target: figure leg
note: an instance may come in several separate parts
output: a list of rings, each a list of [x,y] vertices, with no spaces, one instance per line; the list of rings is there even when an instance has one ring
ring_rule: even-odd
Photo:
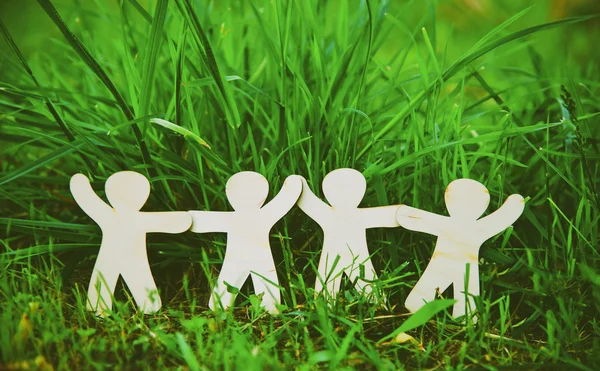
[[[272,257],[268,256],[267,260],[261,262],[261,270],[251,274],[254,290],[256,295],[262,294],[262,306],[264,306],[267,311],[273,314],[277,314],[278,310],[276,305],[281,303],[280,291],[278,285],[279,284],[275,266]]]
[[[128,288],[132,295],[135,302],[140,310],[147,314],[156,313],[161,307],[162,303],[148,262],[144,261],[127,267],[122,273],[123,278]]]
[[[338,259],[336,255],[332,258],[327,252],[322,252],[319,264],[315,286],[315,295],[324,294],[327,300],[334,300],[336,297],[341,285],[341,277],[344,270],[342,259]]]
[[[405,302],[405,306],[410,312],[415,312],[422,307],[425,303],[434,299],[436,292],[442,292],[448,288],[453,282],[451,278],[446,274],[444,274],[447,268],[445,267],[443,262],[432,260],[429,264],[416,284],[408,296]]]
[[[465,274],[458,277],[454,283],[454,299],[457,300],[453,308],[453,317],[457,318],[466,314],[470,316],[476,311],[476,307],[474,299],[474,296],[480,296],[479,267],[477,263],[469,263],[471,264],[466,264],[464,270]],[[477,318],[472,316],[473,322],[476,322]],[[468,273],[468,280],[467,277],[467,271]]]
[[[232,305],[238,293],[230,293],[225,282],[230,286],[240,289],[250,273],[250,271],[245,264],[232,261],[228,261],[226,257],[219,275],[217,284],[213,290],[209,302],[209,308],[214,311],[220,308],[227,309]]]
[[[104,317],[109,313],[112,308],[112,304],[114,292],[119,275],[119,273],[114,271],[114,269],[103,269],[102,264],[96,263],[90,281],[88,289],[86,306],[87,310],[94,311],[99,317]]]

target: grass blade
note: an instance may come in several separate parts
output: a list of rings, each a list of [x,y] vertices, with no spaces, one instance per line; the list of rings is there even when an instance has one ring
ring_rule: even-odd
[[[495,142],[504,138],[519,136],[523,137],[524,134],[547,129],[547,128],[562,125],[558,121],[557,123],[545,124],[540,124],[522,127],[517,127],[493,132],[474,137],[449,142],[445,142],[427,147],[403,157],[381,171],[380,175],[386,174],[410,163],[414,161],[420,157],[438,150],[458,145],[463,145],[477,143]]]
[[[486,54],[505,44],[532,34],[564,25],[582,22],[597,17],[595,16],[584,16],[582,17],[573,17],[546,23],[524,29],[513,33],[497,40],[489,43],[478,50],[471,53],[460,59],[451,66],[445,71],[443,76],[445,80],[453,76],[466,66]]]
[[[192,349],[186,341],[184,336],[180,333],[177,333],[176,335],[178,347],[180,348],[181,354],[187,365],[191,371],[200,371],[200,365]]]
[[[572,17],[527,28],[509,35],[493,42],[489,43],[480,49],[460,59],[448,68],[442,75],[443,81],[447,81],[468,65],[484,55],[507,43],[529,35],[563,25],[582,22],[593,18],[597,16],[585,16],[581,17]],[[357,157],[362,157],[373,145],[387,133],[410,112],[424,100],[436,88],[441,81],[437,80],[430,84],[428,88],[422,91],[417,95],[396,115],[380,130],[374,136],[372,140],[367,143],[359,153]]]
[[[0,20],[0,30],[9,46],[17,56],[23,67],[38,89],[43,93],[44,91],[24,57],[20,50],[14,41],[11,35],[1,19]],[[42,97],[49,111],[69,141],[74,141],[75,138],[68,128],[65,122],[59,114],[51,100],[44,94],[40,97]]]
[[[38,0],[38,2],[59,29],[71,46],[85,63],[92,70],[114,97],[118,105],[123,113],[129,121],[134,120],[134,115],[115,85],[98,62],[88,50],[68,27],[50,0]],[[134,134],[140,148],[143,160],[146,165],[151,164],[150,154],[138,126],[132,126]]]
[[[210,149],[210,145],[205,141],[197,135],[185,128],[178,125],[162,119],[156,118],[152,118],[149,122],[159,125],[175,132],[181,135],[185,138],[190,138],[197,142],[197,143]]]
[[[41,157],[36,160],[25,165],[11,172],[2,178],[0,180],[0,186],[6,184],[43,166],[53,161],[63,157],[79,149],[86,143],[81,139],[74,140],[75,141],[65,145]]]
[[[409,317],[402,325],[390,334],[381,339],[378,343],[380,343],[389,339],[393,338],[400,333],[409,331],[425,324],[437,314],[454,305],[457,300],[451,299],[442,299],[440,300],[435,300],[427,303],[416,312]]]
[[[150,36],[147,43],[146,50],[146,55],[143,64],[141,93],[139,107],[139,115],[144,116],[149,114],[149,105],[153,90],[153,85],[155,78],[155,71],[158,53],[161,45],[164,26],[168,5],[168,0],[159,0],[157,4],[152,24]]]
[[[178,0],[178,4],[181,12],[193,32],[194,37],[200,50],[203,61],[209,71],[217,86],[225,105],[224,110],[229,124],[232,128],[236,128],[240,126],[240,116],[234,101],[218,65],[212,47],[206,34],[189,0]]]

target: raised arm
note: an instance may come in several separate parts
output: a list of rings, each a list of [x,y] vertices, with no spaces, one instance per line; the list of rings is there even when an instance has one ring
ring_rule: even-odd
[[[73,176],[70,181],[70,190],[75,200],[84,212],[97,223],[99,224],[108,217],[109,217],[113,209],[101,199],[94,191],[91,186],[88,178],[84,175],[79,173]]]
[[[281,190],[270,202],[261,209],[262,214],[274,224],[286,214],[294,205],[298,200],[302,191],[302,177],[295,175],[287,177]]]
[[[438,235],[443,232],[444,228],[449,223],[449,218],[447,217],[425,211],[405,205],[400,205],[397,210],[397,214],[396,215],[398,223],[403,227],[410,230],[422,232],[434,235]]]
[[[302,192],[297,202],[297,204],[301,210],[318,223],[327,215],[331,212],[331,208],[324,202],[320,199],[313,193],[308,185],[307,181],[303,177],[301,178],[302,184]]]
[[[141,217],[144,219],[144,223],[147,232],[168,233],[174,234],[178,233],[182,233],[188,230],[192,224],[192,216],[187,212],[143,212]]]
[[[523,212],[525,203],[523,197],[517,194],[514,194],[509,196],[502,206],[497,210],[491,214],[479,220],[476,224],[478,229],[487,231],[490,235],[490,237],[504,230],[513,224],[520,216]]]
[[[202,233],[221,232],[225,233],[229,231],[230,217],[233,212],[204,211],[188,211],[192,219],[191,231],[197,233]]]
[[[400,205],[391,205],[393,206],[374,207],[370,208],[360,209],[360,212],[364,222],[365,228],[377,228],[381,227],[390,228],[399,227],[400,225],[397,219],[397,212]]]

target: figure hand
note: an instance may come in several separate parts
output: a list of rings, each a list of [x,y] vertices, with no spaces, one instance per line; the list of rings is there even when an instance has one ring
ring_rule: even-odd
[[[525,201],[523,197],[519,194],[511,194],[507,199],[507,201],[513,202],[515,203],[520,202],[524,203]]]
[[[305,180],[302,176],[298,175],[290,175],[285,179],[284,184],[295,184],[299,182],[305,182]]]
[[[298,192],[299,195],[303,188],[303,184],[305,181],[303,177],[299,175],[292,175],[290,176],[289,176],[285,179],[283,187],[288,188],[289,188],[295,192]]]
[[[79,173],[73,175],[70,180],[70,185],[71,187],[76,186],[80,186],[89,185],[90,183],[88,177],[83,174]]]

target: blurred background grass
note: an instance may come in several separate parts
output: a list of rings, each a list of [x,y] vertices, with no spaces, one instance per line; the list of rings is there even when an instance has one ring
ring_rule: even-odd
[[[517,20],[511,29],[519,29],[534,24],[540,24],[568,17],[595,14],[600,14],[600,0],[540,0],[524,1],[502,0],[443,0],[415,1],[393,0],[387,4],[387,13],[395,15],[412,32],[412,26],[424,24],[438,55],[442,55],[446,63],[456,60],[466,52],[491,29],[522,10],[531,8],[526,17]],[[515,61],[524,61],[517,66],[536,73],[536,67],[530,61],[554,55],[562,62],[555,65],[546,62],[544,68],[547,75],[563,75],[566,71],[557,71],[552,69],[567,69],[570,75],[594,76],[600,67],[600,48],[593,47],[600,34],[600,18],[595,18],[584,23],[575,24],[569,27],[553,29],[532,36],[521,42],[523,47],[513,49],[504,55],[493,55],[493,64],[487,64],[486,68],[515,65]],[[4,0],[0,2],[0,14],[26,59],[33,64],[48,57],[68,71],[74,63],[80,63],[73,52],[62,47],[62,36],[51,20],[34,1]],[[57,9],[73,32],[80,37],[100,61],[118,60],[122,49],[123,36],[121,27],[115,27],[114,20],[102,17],[105,13],[119,13],[119,1],[92,0],[88,1],[77,0],[67,1],[55,1]],[[373,61],[392,73],[401,69],[395,79],[401,81],[419,75],[417,48],[410,48],[405,60],[394,57],[398,52],[408,36],[397,29],[383,38],[383,45],[373,57]],[[242,25],[220,23],[212,17],[211,24],[204,25],[210,34],[221,33],[223,38],[241,37]],[[332,21],[324,25],[325,33],[334,34],[339,26],[336,16],[340,2],[326,2],[326,6]],[[489,80],[495,87],[503,89],[513,85],[510,78],[495,74]],[[234,9],[245,26],[252,11],[240,0],[238,9]],[[20,69],[18,65],[7,65],[8,57],[0,60],[0,78],[10,84],[10,77],[1,71],[8,68]],[[486,92],[479,88],[467,88],[465,93],[476,99],[486,96]],[[223,2],[211,1],[206,3],[218,13]],[[0,52],[11,53],[5,42],[0,39]],[[94,50],[95,45],[111,45],[111,40],[115,48]],[[142,0],[138,3],[145,8],[151,8],[153,1]],[[114,71],[113,80],[124,83],[123,76]],[[423,47],[423,38],[416,38],[415,44]],[[101,35],[103,43],[92,42]],[[360,7],[361,2],[357,1],[348,3]],[[562,63],[564,54],[568,54],[567,63]],[[412,9],[411,13],[401,12],[406,8]],[[43,77],[44,71],[35,71]],[[488,101],[489,107],[494,105],[493,101]],[[225,71],[238,74],[242,71]],[[20,75],[13,72],[12,77]]]
[[[600,0],[536,0],[524,1],[502,0],[453,0],[421,1],[391,0],[389,4],[389,12],[395,14],[409,2],[414,12],[402,15],[406,24],[417,24],[424,14],[429,14],[432,6],[437,16],[437,33],[430,31],[430,36],[437,37],[438,50],[446,53],[448,60],[454,60],[463,53],[491,29],[525,8],[533,7],[526,18],[516,22],[515,29],[528,24],[539,24],[568,17],[600,13]],[[0,4],[0,13],[26,58],[47,54],[57,58],[65,57],[61,51],[52,46],[51,38],[61,38],[60,32],[35,1],[3,0]],[[536,47],[542,55],[555,50],[562,50],[565,45],[576,61],[584,65],[589,61],[600,61],[600,49],[591,47],[590,40],[596,40],[600,32],[600,18],[564,29],[552,30],[536,37]],[[95,29],[94,33],[121,43],[122,37],[120,29],[106,19],[102,19],[98,15],[103,14],[98,8],[108,9],[118,13],[119,6],[118,1],[80,0],[62,1],[54,3],[65,20],[75,33],[84,32],[91,28]],[[390,34],[383,52],[378,56],[383,60],[397,51],[397,38],[405,35]],[[332,18],[329,27],[336,27],[336,4],[328,4]],[[152,2],[147,0],[140,0],[139,3],[145,8],[149,8]],[[209,1],[212,7],[219,8],[220,1]],[[222,26],[216,23],[210,26],[217,31]],[[2,42],[0,47],[6,48],[6,44]],[[361,3],[356,0],[356,7]]]

